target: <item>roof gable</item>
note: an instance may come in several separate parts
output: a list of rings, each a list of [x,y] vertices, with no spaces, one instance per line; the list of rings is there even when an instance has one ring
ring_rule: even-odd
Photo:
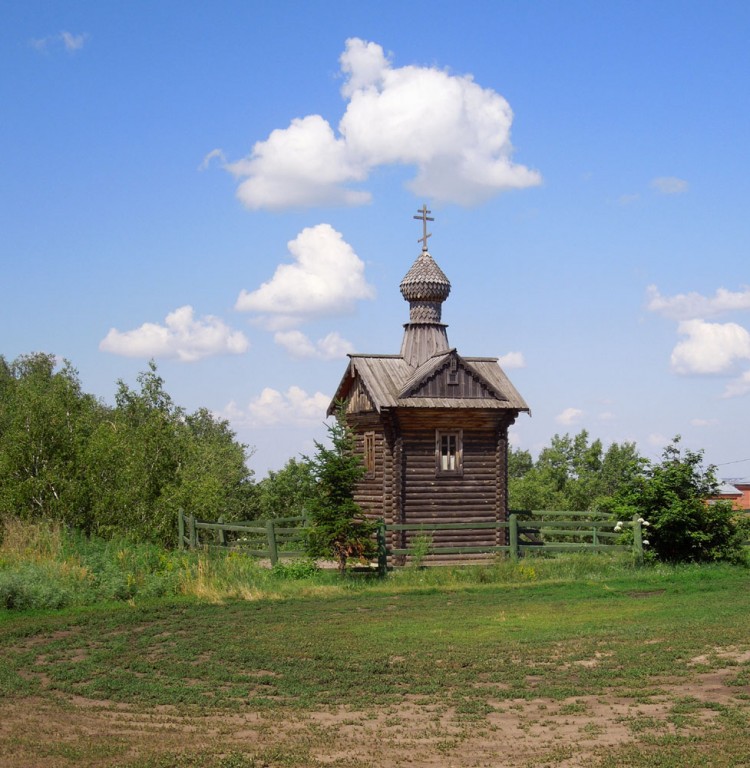
[[[335,411],[339,402],[346,401],[348,412],[380,411],[385,408],[434,408],[503,409],[529,412],[528,406],[498,364],[496,358],[462,357],[454,350],[434,356],[416,369],[412,368],[401,355],[350,355],[350,362],[328,410],[329,415]]]
[[[498,391],[454,350],[435,356],[419,367],[404,385],[399,394],[400,399],[413,397],[422,398],[461,399],[489,399],[508,400]]]

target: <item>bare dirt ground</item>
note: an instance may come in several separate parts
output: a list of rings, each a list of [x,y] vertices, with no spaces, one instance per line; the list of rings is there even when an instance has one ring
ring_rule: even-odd
[[[575,697],[565,700],[493,698],[493,686],[485,685],[489,710],[480,717],[467,718],[454,710],[406,696],[399,705],[373,711],[364,706],[308,713],[289,710],[284,712],[187,715],[172,707],[136,708],[111,702],[53,695],[0,702],[0,765],[9,768],[63,768],[144,764],[161,756],[163,767],[181,754],[227,755],[237,753],[256,757],[256,766],[364,766],[430,768],[457,766],[507,766],[513,768],[548,765],[566,768],[596,765],[607,751],[636,741],[644,731],[665,735],[679,731],[682,736],[704,732],[726,706],[750,708],[750,686],[727,685],[727,681],[736,671],[736,665],[708,672],[699,672],[677,684],[658,683],[659,692],[640,701],[607,696]],[[720,652],[734,664],[750,661],[750,654],[726,649]],[[674,705],[688,703],[690,715],[680,720]],[[596,666],[597,658],[579,663]],[[700,657],[693,660],[695,667],[704,662]]]

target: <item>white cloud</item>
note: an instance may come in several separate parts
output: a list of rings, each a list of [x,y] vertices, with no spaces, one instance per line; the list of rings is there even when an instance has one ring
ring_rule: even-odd
[[[700,428],[713,426],[718,425],[719,421],[715,418],[712,419],[694,418],[689,422],[692,426]]]
[[[724,398],[729,398],[741,396],[750,393],[750,370],[744,372],[741,376],[733,380],[728,383],[722,396]]]
[[[70,52],[78,50],[82,48],[88,35],[83,34],[75,35],[67,31],[61,31],[60,36],[66,50]]]
[[[227,419],[235,426],[263,427],[276,426],[307,426],[322,423],[325,419],[330,397],[319,392],[309,395],[298,386],[291,386],[286,393],[267,387],[243,409],[237,406],[235,402],[230,402],[219,415]]]
[[[355,205],[370,202],[369,193],[349,189],[341,185],[349,182],[362,180],[366,175],[364,167],[354,164],[350,158],[345,141],[336,138],[330,125],[318,114],[299,119],[295,119],[287,129],[275,129],[267,140],[255,143],[250,157],[224,166],[236,177],[246,179],[239,184],[237,196],[245,206],[251,209],[278,209],[282,208],[327,205]]]
[[[743,327],[735,323],[709,323],[699,319],[681,321],[677,329],[679,334],[688,337],[676,345],[671,356],[671,364],[674,371],[680,374],[721,374],[731,372],[737,362],[741,360],[750,359],[750,333]]]
[[[315,358],[327,360],[344,358],[349,353],[354,351],[353,344],[340,336],[339,332],[331,332],[314,344],[305,334],[298,330],[279,331],[274,334],[274,341],[286,349],[293,358]]]
[[[611,422],[616,420],[616,415],[612,412],[606,411],[598,414],[598,421],[606,423]]]
[[[668,444],[670,440],[660,433],[652,433],[647,436],[647,443],[651,446],[655,448],[662,448]]]
[[[583,411],[577,408],[569,407],[562,411],[559,415],[554,418],[556,422],[563,425],[572,425],[579,422],[583,415]]]
[[[524,368],[526,367],[526,362],[522,352],[510,352],[498,358],[498,362],[501,367],[508,370]]]
[[[658,192],[667,195],[673,195],[685,193],[689,187],[689,183],[685,180],[675,177],[657,177],[651,181],[650,186]]]
[[[540,185],[541,174],[511,161],[513,150],[509,134],[514,115],[507,101],[497,92],[478,86],[470,76],[455,76],[434,67],[407,66],[394,69],[378,44],[351,37],[340,59],[341,70],[346,79],[341,91],[348,104],[338,127],[339,135],[320,114],[294,119],[287,128],[274,130],[265,141],[256,142],[247,158],[223,166],[241,180],[236,194],[249,209],[340,204],[353,205],[369,202],[369,193],[346,185],[365,181],[371,171],[380,165],[397,164],[416,166],[417,174],[408,186],[421,197],[463,204],[477,203],[505,190]]]
[[[209,168],[213,160],[217,160],[222,166],[226,166],[226,158],[223,151],[220,149],[216,148],[207,153],[198,167],[198,171],[204,171]]]
[[[193,307],[186,305],[168,314],[164,325],[146,323],[134,330],[121,332],[113,327],[99,345],[100,350],[129,357],[175,358],[184,362],[193,362],[205,357],[224,354],[243,354],[249,347],[249,342],[242,332],[232,330],[219,318],[209,315],[194,320]]]
[[[296,238],[288,243],[288,250],[296,263],[279,265],[270,281],[264,283],[255,291],[242,290],[234,307],[240,311],[258,313],[265,324],[273,330],[287,329],[316,317],[337,315],[353,312],[357,300],[374,298],[374,288],[366,282],[364,274],[365,265],[340,233],[327,224],[320,224],[314,227],[304,229]]]
[[[60,33],[42,38],[32,39],[30,42],[32,47],[39,51],[46,51],[50,48],[62,45],[67,52],[72,53],[82,49],[88,37],[86,33],[80,34],[74,34],[67,31],[61,31]]]
[[[640,199],[640,195],[636,193],[631,194],[625,194],[621,195],[618,199],[618,203],[624,206],[632,204],[636,202]]]
[[[750,310],[750,287],[739,291],[730,291],[724,288],[719,288],[713,296],[705,296],[696,292],[675,295],[671,297],[663,296],[655,285],[650,285],[647,289],[648,300],[646,309],[660,314],[671,319],[682,320],[697,318],[705,318],[732,311]]]

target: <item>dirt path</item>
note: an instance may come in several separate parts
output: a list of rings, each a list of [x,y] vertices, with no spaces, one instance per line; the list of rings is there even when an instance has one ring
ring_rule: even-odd
[[[45,697],[13,699],[0,703],[0,765],[9,768],[60,768],[106,766],[228,766],[227,756],[240,755],[236,766],[363,766],[427,768],[458,766],[560,766],[564,768],[596,765],[608,751],[637,741],[644,733],[688,736],[703,733],[729,707],[750,712],[750,686],[726,685],[736,671],[736,666],[694,675],[688,682],[659,686],[660,694],[639,701],[607,696],[574,697],[563,701],[492,698],[492,686],[486,686],[488,712],[468,714],[406,696],[399,705],[378,710],[342,708],[324,712],[301,713],[294,710],[200,715],[187,715],[168,705],[147,710],[110,702],[50,695]]]

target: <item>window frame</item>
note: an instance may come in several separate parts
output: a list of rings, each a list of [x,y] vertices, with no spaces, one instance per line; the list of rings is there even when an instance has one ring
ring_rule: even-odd
[[[375,473],[375,456],[376,448],[375,431],[367,431],[363,433],[363,461],[365,468],[367,477],[372,477]]]
[[[454,477],[463,475],[463,429],[436,429],[435,438],[435,470],[436,476],[450,476]]]

